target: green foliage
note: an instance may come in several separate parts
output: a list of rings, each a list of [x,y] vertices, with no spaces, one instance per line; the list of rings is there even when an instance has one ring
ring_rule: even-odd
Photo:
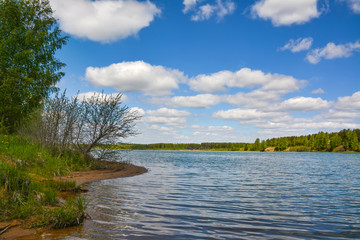
[[[52,10],[48,1],[28,0],[4,0],[0,2],[0,103],[0,118],[3,122],[3,125],[11,132],[15,131],[16,125],[40,105],[41,101],[45,98],[52,92],[56,90],[55,84],[59,81],[64,74],[58,71],[65,65],[55,58],[56,51],[62,47],[67,41],[67,37],[62,37],[61,32],[56,24],[56,20],[52,15]]]
[[[41,215],[38,216],[36,220],[32,223],[32,227],[38,227],[51,225],[54,229],[59,229],[78,225],[82,223],[86,217],[85,211],[87,206],[86,199],[80,196],[75,199],[73,198],[67,199],[64,205],[58,208],[44,211]]]
[[[230,151],[264,151],[268,147],[274,147],[276,151],[284,151],[286,150],[299,152],[320,151],[333,151],[340,146],[344,145],[344,149],[347,151],[353,151],[360,152],[360,129],[345,129],[337,133],[330,133],[322,132],[305,136],[297,136],[274,138],[260,141],[258,137],[254,143],[203,143],[199,144],[191,143],[183,143],[179,144],[167,143],[145,144],[130,144],[108,145],[103,145],[100,147],[104,148],[124,150],[185,150]]]
[[[85,158],[78,153],[77,152],[67,151],[62,155],[57,155],[56,152],[52,152],[38,144],[29,142],[27,139],[16,135],[0,135],[0,156],[3,155],[10,157],[17,166],[24,168],[39,175],[48,177],[55,176],[64,175],[71,171],[89,170],[94,164],[95,160],[92,158]]]
[[[295,137],[297,136],[288,137],[274,138],[266,140],[268,146],[276,146],[276,150],[282,151],[286,148],[282,147],[286,145],[290,147],[290,151],[332,151],[336,149],[343,149],[343,148],[347,151],[352,151],[359,152],[360,150],[359,142],[360,134],[360,129],[345,129],[339,132],[330,133],[324,132],[320,132],[316,134],[312,134],[307,136],[303,136]]]
[[[341,136],[340,138],[339,133],[338,135],[337,133],[333,135],[330,139],[330,149],[331,151],[340,145],[341,145],[342,141]]]
[[[278,139],[275,149],[278,151],[284,151],[289,145],[289,141],[285,138],[282,138]]]
[[[58,191],[65,192],[80,192],[80,187],[76,185],[76,182],[74,181],[59,181],[51,180],[47,180],[43,182],[43,185],[50,188],[55,189]]]
[[[15,219],[23,219],[35,216],[45,211],[48,206],[57,206],[59,202],[58,199],[58,192],[63,191],[75,193],[80,192],[80,189],[73,180],[65,182],[52,180],[48,178],[56,175],[65,174],[70,171],[79,170],[87,170],[91,168],[94,160],[84,159],[78,154],[69,151],[62,156],[55,156],[46,149],[36,144],[30,143],[25,139],[21,137],[12,135],[0,135],[0,221]],[[76,216],[82,221],[79,217],[80,213],[87,206],[82,199],[75,201]],[[56,219],[55,215],[61,217],[70,215],[69,211],[70,203],[62,210],[54,211],[52,219]],[[63,220],[58,223],[62,225]]]
[[[261,149],[260,140],[261,139],[257,138],[252,146],[251,150],[254,151],[260,151]]]
[[[8,192],[16,192],[22,195],[28,195],[31,183],[30,177],[29,177],[27,173],[9,164],[2,162],[0,162],[0,188],[2,188]]]

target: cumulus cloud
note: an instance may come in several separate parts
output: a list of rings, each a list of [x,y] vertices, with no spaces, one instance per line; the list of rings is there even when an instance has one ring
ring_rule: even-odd
[[[198,94],[200,95],[190,96],[177,96],[170,99],[165,103],[167,104],[174,107],[180,107],[199,108],[208,108],[211,106],[217,105],[218,104],[222,101],[222,97],[217,95],[207,94]]]
[[[301,51],[310,49],[311,46],[313,42],[313,38],[309,37],[307,38],[299,38],[295,40],[294,39],[290,39],[288,43],[287,43],[282,47],[279,49],[283,51],[288,50],[289,50],[294,53],[295,52],[299,52]]]
[[[224,1],[220,0],[216,0],[216,3],[210,4],[208,3],[200,5],[197,4],[204,1],[190,0],[185,0],[183,1],[184,7],[183,11],[185,14],[191,11],[193,13],[191,17],[191,20],[196,21],[202,21],[207,20],[214,16],[216,16],[220,21],[225,16],[233,13],[235,9],[235,3],[232,1],[228,0],[224,2]]]
[[[111,65],[103,68],[89,67],[86,70],[86,79],[96,85],[106,87],[112,87],[122,92],[124,91],[135,92],[144,92],[145,95],[158,96],[171,94],[171,91],[178,88],[178,83],[185,81],[186,79],[183,73],[177,70],[166,68],[162,66],[154,66],[142,61],[137,61],[133,62],[124,62]]]
[[[264,120],[265,118],[278,116],[279,114],[280,113],[272,112],[266,112],[260,111],[256,109],[244,109],[236,108],[238,109],[223,110],[216,112],[212,115],[214,118],[218,118],[228,120],[246,121],[251,120]]]
[[[208,126],[192,125],[191,127],[193,131],[192,135],[196,137],[200,137],[198,136],[205,137],[210,137],[214,138],[225,137],[223,136],[228,137],[230,133],[234,131],[235,129],[229,126],[223,125],[225,126]]]
[[[293,133],[300,136],[301,133],[305,133],[310,130],[318,132],[319,131],[327,131],[329,132],[337,130],[337,131],[341,130],[345,128],[359,128],[360,124],[355,123],[351,122],[341,122],[322,119],[291,118],[286,122],[277,122],[269,121],[255,126],[261,129],[265,129],[261,132],[264,132],[270,135],[275,136],[283,135],[288,135],[289,133]],[[291,124],[288,123],[291,122]]]
[[[160,131],[171,133],[172,133],[174,132],[174,128],[162,126],[156,125],[152,125],[150,128],[150,129]]]
[[[315,111],[329,108],[332,104],[332,103],[327,101],[320,98],[302,97],[294,97],[296,98],[291,98],[284,101],[278,106],[278,110],[283,111],[300,111],[304,112]]]
[[[110,42],[125,38],[129,36],[135,35],[143,28],[148,27],[153,20],[155,16],[159,15],[161,12],[155,5],[149,1],[145,1],[113,0],[96,1],[86,0],[50,0],[50,3],[54,11],[54,15],[59,21],[61,29],[66,32],[75,36],[101,42]]]
[[[251,9],[253,15],[260,18],[267,20],[271,20],[273,25],[276,26],[288,25],[297,24],[302,24],[308,22],[312,19],[320,16],[320,13],[317,8],[317,0],[293,0],[289,1],[271,0],[260,0],[253,5]]]
[[[321,61],[322,58],[329,59],[341,58],[345,58],[349,57],[356,51],[360,51],[360,41],[355,41],[357,42],[336,45],[335,43],[331,42],[327,44],[324,48],[318,48],[311,51],[307,54],[306,60],[312,64],[316,64]]]
[[[310,93],[315,94],[323,94],[326,92],[321,88],[319,88],[314,90]]]
[[[153,116],[147,116],[143,118],[144,121],[151,124],[160,124],[178,126],[182,126],[186,125],[186,118],[178,117],[171,117]]]
[[[358,118],[360,118],[360,111],[346,111],[346,109],[342,110],[343,109],[331,109],[323,115],[325,118],[343,122],[347,120],[345,119],[350,119],[350,120]]]
[[[182,117],[189,116],[192,114],[187,111],[183,111],[175,109],[163,108],[159,108],[161,109],[153,110],[149,110],[148,109],[147,114],[155,116],[175,117]]]
[[[195,77],[189,80],[189,86],[194,90],[200,92],[205,92],[209,93],[218,92],[223,92],[230,88],[236,87],[239,88],[252,88],[256,86],[262,86],[261,89],[263,91],[271,91],[273,90],[278,91],[280,90],[291,91],[299,89],[304,83],[304,81],[295,79],[294,77],[280,74],[274,74],[268,73],[266,74],[261,71],[257,70],[252,70],[248,68],[243,68],[236,72],[226,71],[222,71],[208,75],[202,74]]]
[[[183,1],[184,7],[183,12],[186,13],[191,10],[196,6],[197,2],[197,0],[185,0]]]
[[[357,91],[359,92],[355,92],[352,96],[339,97],[335,105],[335,108],[340,109],[348,109],[353,110],[360,109],[360,91]]]
[[[144,121],[150,124],[157,125],[168,125],[184,127],[185,126],[187,121],[186,118],[187,117],[191,115],[192,114],[188,112],[175,109],[163,108],[159,108],[161,109],[154,110],[150,110],[146,111],[146,115],[144,119]]]
[[[134,114],[139,117],[143,117],[145,115],[145,111],[141,108],[135,107],[129,109],[130,114],[131,114],[135,115]]]

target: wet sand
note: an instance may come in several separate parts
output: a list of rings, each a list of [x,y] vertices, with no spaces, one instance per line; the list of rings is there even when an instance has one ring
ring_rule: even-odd
[[[56,177],[53,179],[60,181],[75,181],[77,185],[81,185],[87,183],[100,180],[117,178],[134,176],[142,174],[148,171],[146,168],[130,164],[125,163],[107,162],[107,169],[103,170],[96,170],[80,172],[73,172],[66,176]],[[19,220],[15,220],[10,222],[0,222],[0,240],[26,239],[31,239],[31,236],[37,235],[42,232],[50,230],[48,228],[36,229],[26,229],[22,228],[22,224]]]
[[[63,181],[76,181],[77,186],[82,184],[94,181],[124,177],[129,177],[139,175],[147,172],[146,168],[130,164],[120,163],[108,163],[108,169],[104,170],[97,170],[81,172],[73,172],[66,176],[59,177],[55,177],[54,180]]]

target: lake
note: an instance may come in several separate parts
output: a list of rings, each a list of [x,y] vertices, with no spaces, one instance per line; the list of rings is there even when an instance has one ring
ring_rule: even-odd
[[[121,159],[149,168],[149,173],[129,178],[105,180],[88,184],[90,192],[86,195],[89,202],[88,212],[93,219],[85,222],[84,226],[72,228],[59,234],[58,239],[360,239],[360,154],[328,153],[275,153],[253,152],[213,152],[191,151],[131,151],[121,153]],[[51,239],[51,234],[43,237]]]

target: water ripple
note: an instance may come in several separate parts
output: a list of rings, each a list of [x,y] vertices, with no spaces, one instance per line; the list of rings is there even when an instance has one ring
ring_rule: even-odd
[[[214,152],[171,152],[134,151],[125,155],[133,162],[149,168],[149,173],[130,178],[106,180],[90,184],[90,193],[87,197],[89,204],[89,213],[93,219],[86,221],[84,226],[70,233],[71,237],[64,237],[63,239],[237,239],[360,239],[360,154],[278,153]]]

